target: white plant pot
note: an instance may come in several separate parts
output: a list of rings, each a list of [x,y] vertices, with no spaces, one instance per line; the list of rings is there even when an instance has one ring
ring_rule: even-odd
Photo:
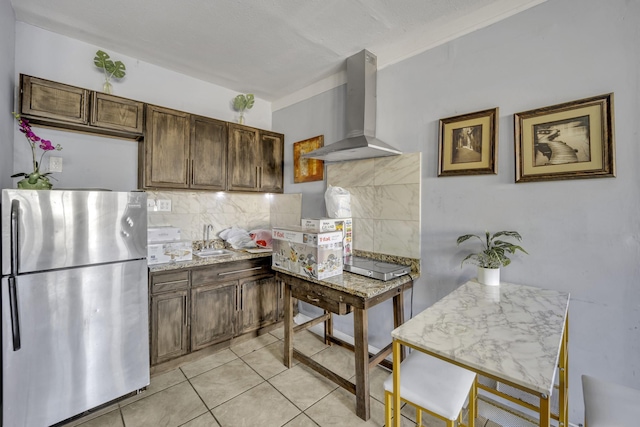
[[[488,268],[478,267],[478,282],[485,285],[490,286],[499,286],[500,282],[500,268]]]

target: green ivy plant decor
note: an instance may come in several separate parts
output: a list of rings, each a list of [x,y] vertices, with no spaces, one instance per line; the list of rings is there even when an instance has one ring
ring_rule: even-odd
[[[24,178],[17,183],[18,189],[30,189],[47,190],[53,188],[48,176],[52,172],[41,173],[40,169],[41,163],[46,153],[53,150],[63,150],[59,143],[54,147],[51,141],[40,138],[33,132],[27,119],[21,118],[18,113],[12,112],[13,116],[19,123],[20,130],[25,136],[30,146],[32,154],[32,160],[33,172],[23,172],[17,173],[11,176],[13,178],[22,176]],[[38,161],[37,159],[36,146],[42,150]]]
[[[233,106],[236,111],[240,112],[240,115],[237,123],[244,124],[244,112],[251,109],[255,103],[254,94],[239,94],[234,98],[233,102]]]
[[[482,250],[478,252],[467,255],[462,261],[461,265],[467,262],[478,266],[478,282],[488,285],[499,285],[499,267],[509,265],[511,261],[507,254],[515,254],[518,250],[526,254],[528,253],[519,245],[503,240],[499,240],[500,237],[516,239],[519,243],[522,239],[520,235],[517,231],[500,231],[493,234],[487,231],[485,234],[484,239],[478,235],[470,234],[462,235],[457,238],[457,246],[470,239],[478,239],[482,246]]]
[[[103,85],[103,92],[111,94],[112,92],[111,78],[122,79],[126,74],[126,68],[123,62],[119,61],[112,61],[107,53],[101,50],[98,50],[94,59],[95,66],[103,70],[105,78],[105,82]]]

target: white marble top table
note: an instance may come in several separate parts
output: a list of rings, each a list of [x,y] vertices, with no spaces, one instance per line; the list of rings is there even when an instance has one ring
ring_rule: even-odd
[[[555,372],[558,364],[568,310],[569,293],[501,282],[499,287],[486,286],[473,281],[469,281],[447,296],[391,332],[393,338],[418,349],[429,352],[473,369],[521,386],[526,389],[550,396],[553,389]]]

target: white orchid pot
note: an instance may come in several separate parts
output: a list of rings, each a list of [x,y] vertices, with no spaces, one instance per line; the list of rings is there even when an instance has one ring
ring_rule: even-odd
[[[478,267],[477,277],[479,283],[489,286],[499,286],[500,282],[500,268],[488,268]]]

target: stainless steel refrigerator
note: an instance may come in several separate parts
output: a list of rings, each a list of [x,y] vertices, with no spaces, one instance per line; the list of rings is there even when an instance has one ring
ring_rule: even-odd
[[[2,323],[2,419],[4,427],[49,426],[149,385],[148,299],[146,251],[147,215],[145,192],[41,190],[3,190],[1,207],[2,251],[1,309]]]

